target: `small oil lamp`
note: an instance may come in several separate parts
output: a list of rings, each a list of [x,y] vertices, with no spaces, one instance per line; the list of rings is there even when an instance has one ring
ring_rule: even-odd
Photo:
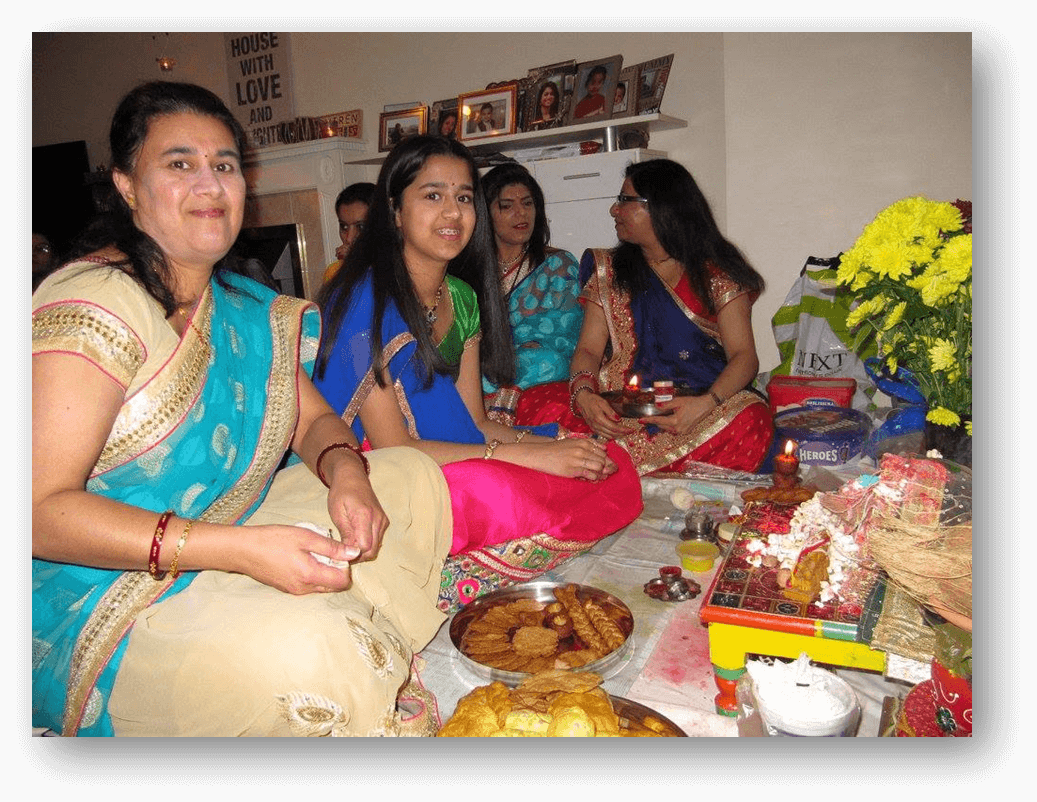
[[[793,487],[799,483],[798,471],[799,467],[799,461],[796,453],[798,446],[795,440],[787,440],[783,452],[775,456],[774,463],[773,483],[775,487],[782,488]]]
[[[623,390],[623,398],[632,400],[637,398],[639,391],[639,378],[635,373],[628,381]]]

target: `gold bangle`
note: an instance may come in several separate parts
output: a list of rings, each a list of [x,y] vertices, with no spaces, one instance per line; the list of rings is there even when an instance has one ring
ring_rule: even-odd
[[[516,431],[516,438],[515,443],[521,442],[524,437],[530,432],[524,429]]]
[[[498,439],[492,439],[486,446],[483,458],[487,460],[491,459],[497,446],[501,445],[502,441]]]
[[[186,525],[181,536],[178,541],[169,569],[170,575],[172,579],[176,579],[181,574],[178,570],[178,564],[181,552],[185,544],[190,530],[194,522],[193,520],[189,520]]]
[[[576,399],[579,394],[584,391],[589,391],[594,392],[594,388],[590,385],[582,385],[574,390],[570,395],[570,411],[574,417],[582,417],[582,415],[576,408]]]

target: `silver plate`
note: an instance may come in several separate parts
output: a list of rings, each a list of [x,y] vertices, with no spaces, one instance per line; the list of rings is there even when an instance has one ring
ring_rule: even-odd
[[[620,718],[620,726],[629,728],[628,722],[633,721],[644,725],[646,718],[650,716],[659,721],[664,726],[664,731],[660,734],[664,737],[687,737],[686,733],[672,721],[649,707],[625,698],[616,696],[610,694],[609,697],[616,713]]]
[[[662,410],[651,402],[640,403],[624,399],[622,391],[604,391],[599,394],[607,401],[617,413],[624,417],[635,418],[663,416],[673,414],[673,410]],[[685,388],[674,388],[674,397],[688,396],[694,394]]]
[[[548,604],[556,601],[553,589],[574,584],[543,581],[536,581],[508,587],[488,594],[473,601],[456,613],[450,624],[449,632],[452,643],[463,665],[479,676],[492,681],[499,681],[511,687],[516,686],[529,677],[529,673],[504,670],[475,661],[461,651],[461,643],[469,625],[484,614],[489,608],[523,599],[531,599]],[[597,588],[576,584],[576,595],[581,601],[590,600],[619,607],[628,617],[628,627],[620,627],[628,633],[623,644],[612,652],[575,670],[593,672],[605,679],[617,672],[633,649],[633,616],[627,605],[615,596]]]

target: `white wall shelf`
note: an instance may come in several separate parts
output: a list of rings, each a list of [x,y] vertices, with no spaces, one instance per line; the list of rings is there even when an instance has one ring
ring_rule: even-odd
[[[564,126],[540,131],[523,132],[509,135],[502,135],[465,143],[476,156],[494,153],[596,140],[602,141],[604,153],[617,150],[620,138],[625,131],[647,128],[651,132],[687,128],[687,121],[657,113],[652,114]],[[383,161],[387,152],[346,159],[347,164],[360,165],[376,165]]]

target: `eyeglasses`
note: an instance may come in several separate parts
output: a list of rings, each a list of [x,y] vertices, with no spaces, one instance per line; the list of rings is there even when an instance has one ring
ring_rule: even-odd
[[[638,196],[622,194],[616,195],[616,203],[620,204],[631,203],[637,203],[648,204],[648,199]]]

